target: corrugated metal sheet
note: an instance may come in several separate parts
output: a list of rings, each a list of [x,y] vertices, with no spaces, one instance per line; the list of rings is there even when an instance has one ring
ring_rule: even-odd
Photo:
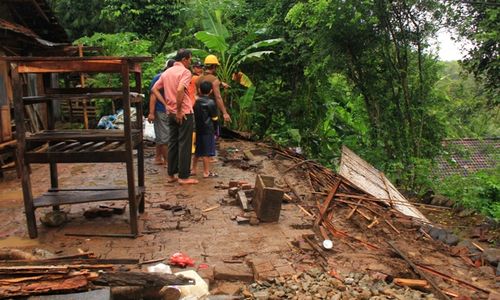
[[[384,174],[358,156],[352,151],[343,145],[339,174],[348,180],[358,188],[366,193],[384,201],[388,205],[392,205],[393,208],[406,215],[422,221],[429,224],[429,220],[403,196],[385,176]]]

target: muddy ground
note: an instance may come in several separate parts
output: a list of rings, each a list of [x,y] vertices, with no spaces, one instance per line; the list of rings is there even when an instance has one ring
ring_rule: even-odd
[[[136,258],[145,261],[167,258],[177,252],[185,253],[195,260],[194,269],[210,282],[212,294],[233,294],[251,298],[330,299],[339,294],[340,299],[433,299],[432,290],[425,288],[423,293],[408,295],[408,290],[385,285],[376,292],[372,287],[387,276],[407,278],[418,278],[406,262],[397,256],[386,243],[391,240],[415,262],[459,279],[465,283],[433,276],[441,288],[450,294],[488,300],[489,292],[500,289],[494,267],[485,263],[476,266],[473,260],[457,254],[456,248],[431,239],[419,231],[420,227],[413,222],[393,216],[392,220],[399,233],[385,225],[376,225],[367,230],[366,221],[358,213],[348,219],[350,207],[340,204],[334,208],[333,225],[360,240],[367,241],[378,249],[371,248],[352,239],[333,237],[333,249],[319,254],[304,241],[303,236],[314,233],[312,226],[314,218],[307,215],[297,204],[314,214],[325,196],[316,190],[314,194],[302,167],[287,173],[287,177],[303,199],[282,205],[279,223],[238,224],[234,218],[245,213],[229,195],[226,187],[230,181],[241,181],[254,185],[256,174],[274,175],[277,184],[294,197],[283,179],[283,172],[298,163],[288,157],[277,154],[271,149],[261,144],[236,140],[222,140],[219,144],[219,158],[213,167],[220,177],[205,179],[201,178],[201,164],[198,173],[199,184],[187,186],[166,182],[166,171],[164,166],[153,165],[153,147],[146,149],[146,212],[139,217],[140,236],[136,238],[84,237],[66,236],[72,233],[96,234],[101,233],[129,233],[128,213],[87,220],[82,212],[106,203],[81,204],[61,207],[69,216],[68,222],[57,228],[46,228],[38,220],[39,237],[33,240],[28,238],[24,215],[20,181],[11,173],[0,184],[0,247],[23,249],[41,255],[68,255],[84,251],[94,252],[99,258]],[[60,164],[59,169],[59,187],[126,185],[125,165],[121,164]],[[33,195],[39,195],[50,187],[48,165],[32,165]],[[309,291],[317,279],[324,286],[326,281],[337,280],[341,285],[323,292]],[[186,209],[175,212],[161,208],[159,204],[181,205]],[[484,249],[492,247],[491,240],[484,239],[475,243]],[[52,209],[37,209],[38,219]],[[106,205],[117,206],[126,202],[114,201]],[[294,283],[311,282],[305,288]],[[362,286],[364,276],[369,276],[370,280]],[[128,267],[145,269],[148,265]],[[463,228],[447,228],[460,232]]]

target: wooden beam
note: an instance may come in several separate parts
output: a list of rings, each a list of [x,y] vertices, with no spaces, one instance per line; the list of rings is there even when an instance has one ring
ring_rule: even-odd
[[[36,0],[35,0],[30,1],[32,2],[36,9],[40,14],[47,22],[47,23],[51,24],[52,23],[51,21],[39,5]]]

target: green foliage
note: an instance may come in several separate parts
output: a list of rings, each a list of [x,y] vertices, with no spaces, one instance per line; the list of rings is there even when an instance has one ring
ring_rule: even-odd
[[[50,0],[62,23],[75,36],[92,36],[81,40],[86,45],[104,45],[106,55],[153,55],[154,62],[143,66],[144,88],[164,64],[163,50],[174,53],[179,48],[199,49],[193,54],[201,60],[209,52],[216,54],[222,63],[218,75],[223,81],[231,83],[233,74],[240,70],[248,85],[233,84],[225,95],[236,128],[252,131],[262,138],[270,138],[285,146],[300,147],[306,155],[334,168],[342,145],[346,145],[385,173],[399,186],[417,191],[432,184],[432,158],[440,152],[441,139],[448,138],[498,136],[500,125],[498,92],[494,92],[498,79],[498,10],[482,2],[459,3],[455,1],[319,0],[298,1],[284,0],[194,0],[176,1],[144,0],[106,0],[100,1]],[[476,79],[462,74],[461,66],[456,63],[442,63],[429,53],[429,40],[440,26],[444,13],[454,17],[454,25],[463,36],[471,38],[475,45],[466,64],[467,69],[475,71]],[[116,78],[95,77],[88,82],[99,87]],[[109,35],[94,32],[125,32]]]
[[[465,177],[457,175],[448,177],[441,181],[439,181],[435,184],[434,189],[437,193],[444,195],[455,200],[461,205],[465,207],[474,209],[481,213],[489,216],[495,219],[496,222],[500,221],[500,166],[495,169],[480,171]]]
[[[458,62],[441,62],[439,73],[440,80],[437,82],[435,91],[445,98],[445,105],[439,105],[433,109],[446,126],[447,134],[447,138],[455,138],[500,136],[500,106],[493,103],[489,94],[482,85],[475,80],[472,75],[466,73]]]
[[[255,93],[255,89],[251,80],[240,69],[241,65],[251,60],[254,61],[261,59],[266,55],[274,53],[274,51],[253,51],[258,49],[270,47],[282,42],[284,39],[278,38],[256,41],[252,41],[253,43],[242,50],[241,44],[237,42],[230,45],[227,40],[231,36],[229,32],[222,22],[222,11],[218,10],[212,11],[206,10],[203,24],[205,30],[197,32],[194,36],[203,43],[205,47],[218,56],[220,64],[217,69],[217,74],[220,80],[227,83],[231,82],[235,74],[237,74],[244,79],[237,82],[251,89],[246,91],[245,95],[238,100],[239,97],[237,89],[232,89],[230,93],[229,106],[232,107],[236,106],[239,108],[231,110],[232,114],[236,109],[238,129],[243,130],[248,129],[248,118],[251,111],[249,111],[251,101]]]
[[[453,8],[448,10],[449,22],[453,27],[457,29],[461,37],[465,39],[472,44],[464,61],[465,67],[475,75],[479,79],[485,83],[485,88],[493,99],[491,100],[497,105],[499,104],[500,80],[500,60],[499,56],[500,48],[500,39],[499,10],[498,3],[485,1],[472,1],[468,2],[456,1],[451,1],[450,7]]]
[[[151,50],[152,42],[144,39],[140,39],[136,33],[120,33],[114,34],[96,33],[89,37],[84,37],[79,39],[74,42],[76,44],[82,44],[86,46],[99,46],[103,48],[103,55],[110,56],[151,56]],[[163,55],[159,55],[154,57],[153,63],[146,63],[142,65],[143,75],[143,89],[147,90],[151,80],[160,70],[165,61]],[[98,87],[119,86],[121,80],[118,74],[101,74],[93,75],[86,80],[87,85],[94,87]],[[96,106],[98,111],[98,115],[106,115],[111,113],[111,100],[107,99],[96,99]],[[134,77],[131,77],[131,84],[133,84]]]

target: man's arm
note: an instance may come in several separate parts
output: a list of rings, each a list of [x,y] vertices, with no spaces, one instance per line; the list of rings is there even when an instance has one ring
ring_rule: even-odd
[[[213,83],[213,91],[215,98],[215,99],[217,106],[222,113],[223,115],[224,121],[229,122],[231,122],[231,118],[226,109],[223,101],[221,96],[220,89],[220,82],[219,80],[215,80]]]
[[[149,114],[147,118],[150,123],[154,121],[155,117],[155,111],[156,97],[153,92],[150,93],[149,102]]]
[[[176,115],[176,119],[179,124],[182,124],[183,120],[184,122],[185,115],[182,110],[182,104],[185,92],[185,88],[183,84],[181,83],[180,83],[177,89],[176,96],[176,111],[177,109]]]

